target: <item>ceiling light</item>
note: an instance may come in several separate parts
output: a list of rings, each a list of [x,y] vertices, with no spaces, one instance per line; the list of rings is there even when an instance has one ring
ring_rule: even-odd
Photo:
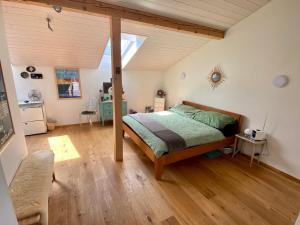
[[[53,9],[58,13],[60,13],[62,11],[62,7],[58,5],[53,5]]]

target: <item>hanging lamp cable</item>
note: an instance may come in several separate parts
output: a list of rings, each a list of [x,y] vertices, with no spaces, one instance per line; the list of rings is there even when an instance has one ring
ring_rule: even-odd
[[[50,29],[53,33],[53,28],[51,26],[51,22],[52,22],[51,18],[48,17],[46,18],[47,22],[49,31]]]

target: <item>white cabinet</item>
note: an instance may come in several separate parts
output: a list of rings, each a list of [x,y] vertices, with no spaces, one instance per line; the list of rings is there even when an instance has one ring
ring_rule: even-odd
[[[30,135],[44,133],[47,133],[46,118],[44,106],[42,103],[33,104],[31,103],[26,104],[22,103],[21,105],[20,103],[20,108],[22,125],[25,135]]]
[[[21,109],[21,116],[22,122],[36,121],[38,120],[43,121],[44,119],[42,107],[38,107],[34,108],[30,107],[26,108],[24,107],[22,108]]]
[[[165,98],[155,97],[154,102],[154,112],[164,111],[165,109]]]
[[[24,131],[25,135],[30,135],[35,134],[46,133],[47,131],[46,125],[44,121],[33,121],[29,122],[26,122],[22,123],[22,124]]]

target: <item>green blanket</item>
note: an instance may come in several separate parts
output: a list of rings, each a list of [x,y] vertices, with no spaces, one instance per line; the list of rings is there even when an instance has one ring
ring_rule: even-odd
[[[202,123],[189,118],[170,111],[165,111],[161,112],[151,113],[147,114],[149,118],[158,122],[169,129],[181,136],[185,140],[187,147],[190,147],[198,145],[205,144],[221,140],[225,138],[221,131]],[[129,116],[124,116],[123,121],[135,131],[151,148],[158,157],[168,152],[167,146],[164,142],[136,120]]]

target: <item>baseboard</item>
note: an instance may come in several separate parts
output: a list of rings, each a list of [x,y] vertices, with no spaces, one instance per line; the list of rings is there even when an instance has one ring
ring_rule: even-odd
[[[56,125],[56,127],[69,127],[76,126],[80,126],[80,123],[75,123],[77,124],[68,124]],[[97,125],[95,124],[99,125],[101,123],[98,121],[93,121],[93,125]],[[83,122],[85,123],[81,123],[81,125],[88,125],[91,123],[87,122]]]
[[[282,171],[272,166],[267,164],[264,162],[260,161],[259,165],[274,172],[275,173],[282,175],[288,179],[292,181],[298,183],[296,184],[300,184],[300,180],[297,178]],[[251,158],[250,156],[243,153],[241,153],[239,154],[245,158],[247,158],[247,160],[250,160]]]

